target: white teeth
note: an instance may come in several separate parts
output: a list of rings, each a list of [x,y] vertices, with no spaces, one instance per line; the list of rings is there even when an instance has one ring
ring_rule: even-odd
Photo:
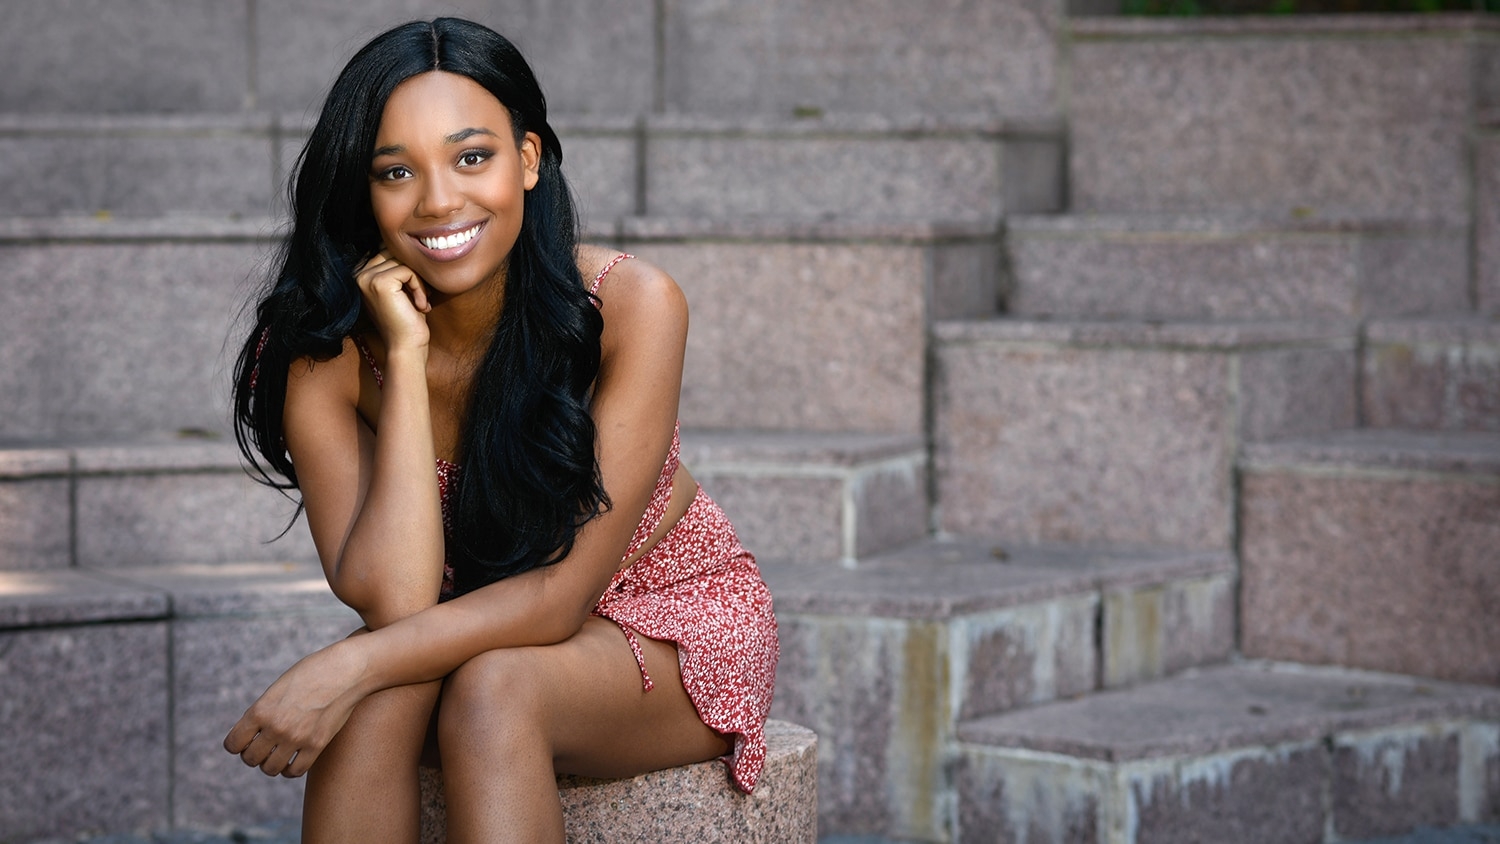
[[[419,238],[420,242],[429,249],[438,250],[445,250],[454,248],[467,242],[479,231],[481,225],[476,225],[470,229],[453,235],[430,238]]]

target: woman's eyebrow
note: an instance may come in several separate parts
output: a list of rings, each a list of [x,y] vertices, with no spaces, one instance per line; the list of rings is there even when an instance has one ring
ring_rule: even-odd
[[[469,127],[444,136],[444,143],[448,145],[456,144],[475,136],[499,137],[496,133],[486,128],[478,127]],[[373,151],[372,158],[377,158],[388,155],[397,155],[406,151],[406,146],[397,144],[378,147]]]
[[[477,135],[483,135],[493,137],[499,137],[494,132],[486,128],[476,128],[472,127],[463,129],[448,135],[444,139],[446,144],[455,144]]]

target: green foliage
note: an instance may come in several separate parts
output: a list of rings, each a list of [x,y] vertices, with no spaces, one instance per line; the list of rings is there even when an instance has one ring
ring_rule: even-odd
[[[1275,15],[1365,13],[1412,13],[1479,12],[1500,13],[1500,0],[1123,0],[1122,14],[1152,16],[1204,16],[1268,14]]]

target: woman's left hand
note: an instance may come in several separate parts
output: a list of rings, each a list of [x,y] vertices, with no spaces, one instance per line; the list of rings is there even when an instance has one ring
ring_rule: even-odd
[[[258,767],[269,776],[299,777],[309,770],[323,750],[342,727],[364,694],[359,687],[364,668],[352,639],[347,639],[304,657],[278,678],[243,715],[224,740],[225,750],[240,756],[247,766]]]

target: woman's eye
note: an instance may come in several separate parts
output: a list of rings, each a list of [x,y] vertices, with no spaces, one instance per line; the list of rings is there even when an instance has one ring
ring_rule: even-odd
[[[404,166],[397,165],[383,169],[377,173],[377,178],[384,181],[392,181],[410,177],[411,171]]]
[[[470,167],[479,165],[488,159],[491,155],[488,151],[472,150],[464,153],[460,156],[459,161],[460,166]]]

